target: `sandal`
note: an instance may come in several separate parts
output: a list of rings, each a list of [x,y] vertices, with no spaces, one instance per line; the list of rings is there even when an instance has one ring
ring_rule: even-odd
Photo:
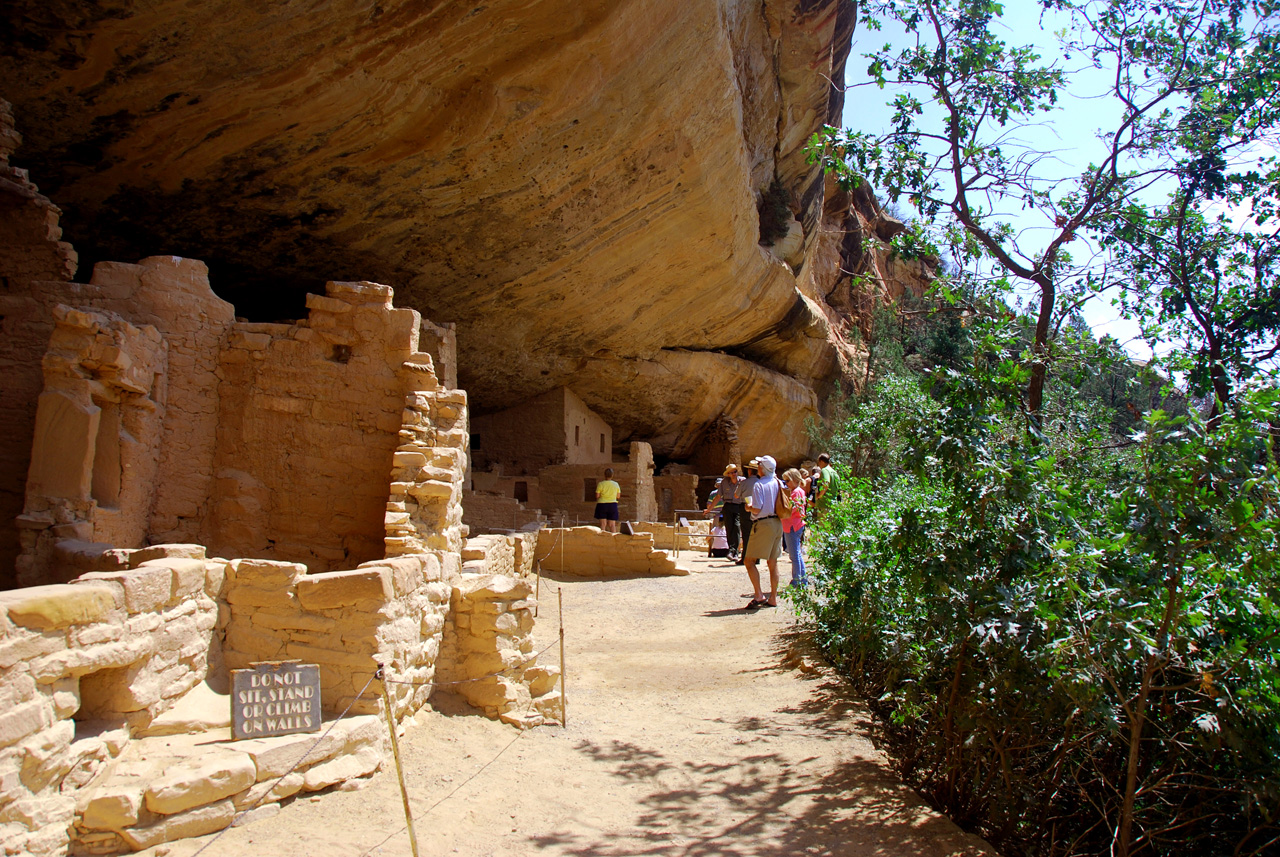
[[[748,611],[754,611],[760,609],[761,607],[768,606],[767,602],[760,600],[753,599],[748,602],[744,609]]]

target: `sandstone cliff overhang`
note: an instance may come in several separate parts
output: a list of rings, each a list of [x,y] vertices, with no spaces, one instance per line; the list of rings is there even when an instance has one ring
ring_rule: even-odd
[[[265,321],[302,315],[302,294],[333,278],[393,284],[403,303],[458,327],[459,381],[480,410],[503,408],[567,384],[615,428],[614,444],[650,439],[661,456],[688,457],[710,421],[724,413],[739,421],[744,451],[798,458],[809,446],[804,428],[845,366],[841,315],[826,299],[841,276],[848,199],[834,197],[801,151],[811,133],[841,116],[843,68],[857,11],[850,0],[497,0],[484,5],[438,2],[242,3],[120,0],[90,5],[14,0],[0,35],[0,94],[14,102],[26,143],[18,160],[64,210],[63,228],[87,262],[173,253],[208,260],[215,288],[244,315]],[[780,224],[786,236],[763,247],[757,205],[773,186],[796,220]]]

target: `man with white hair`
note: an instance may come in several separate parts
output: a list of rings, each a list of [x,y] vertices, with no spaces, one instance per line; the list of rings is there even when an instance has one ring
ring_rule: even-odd
[[[746,502],[752,521],[751,539],[745,551],[745,565],[754,590],[753,598],[747,605],[746,610],[756,610],[763,607],[776,607],[779,574],[777,563],[782,551],[782,524],[775,511],[781,484],[775,475],[776,461],[768,455],[757,458],[760,476]],[[771,590],[767,598],[763,595],[757,563],[760,558],[766,560],[770,576]]]

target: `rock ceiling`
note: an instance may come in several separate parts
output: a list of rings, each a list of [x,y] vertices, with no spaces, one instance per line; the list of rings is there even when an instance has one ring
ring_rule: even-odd
[[[660,456],[688,456],[708,423],[723,412],[739,420],[744,451],[797,458],[809,449],[804,426],[849,362],[833,291],[849,263],[849,198],[832,193],[803,155],[803,144],[823,123],[839,121],[843,72],[857,8],[847,0],[493,0],[483,5],[423,0],[248,3],[241,0],[117,0],[93,4],[56,0],[10,0],[1,32],[0,96],[12,101],[25,142],[15,158],[62,208],[65,234],[88,261],[177,253],[209,262],[215,288],[246,316],[268,321],[303,315],[301,295],[332,279],[373,280],[394,286],[397,304],[414,306],[433,321],[458,323],[459,377],[478,410],[497,410],[566,383],[615,427],[616,441],[651,440]],[[798,218],[786,248],[761,246],[757,200],[777,180]]]

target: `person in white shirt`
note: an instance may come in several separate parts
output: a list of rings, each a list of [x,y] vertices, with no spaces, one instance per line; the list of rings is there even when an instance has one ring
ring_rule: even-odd
[[[782,551],[782,524],[775,511],[779,493],[784,488],[775,474],[777,462],[768,455],[758,458],[760,476],[753,486],[750,498],[746,501],[752,520],[751,538],[745,552],[745,565],[755,593],[745,609],[750,610],[777,606],[778,574],[778,559]],[[757,563],[758,559],[764,559],[769,570],[771,590],[767,598],[763,595]]]

